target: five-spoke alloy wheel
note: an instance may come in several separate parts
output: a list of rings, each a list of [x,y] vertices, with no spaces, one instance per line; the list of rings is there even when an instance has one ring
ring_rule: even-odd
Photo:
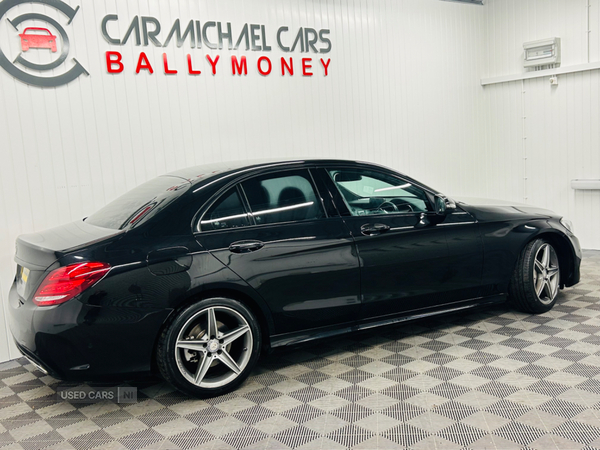
[[[548,311],[554,306],[560,286],[560,271],[558,254],[551,243],[543,239],[536,239],[529,243],[523,251],[516,265],[510,287],[510,295],[515,304],[522,310],[533,313],[542,313]]]
[[[255,317],[246,306],[235,300],[224,298],[211,298],[192,305],[179,312],[165,329],[161,336],[157,351],[157,362],[161,373],[165,379],[184,392],[202,397],[224,394],[235,388],[247,377],[259,356],[261,335]]]
[[[556,297],[559,288],[560,274],[557,254],[553,247],[548,243],[543,243],[539,248],[536,253],[534,261],[534,285],[537,296],[540,302],[547,304],[552,303]]]

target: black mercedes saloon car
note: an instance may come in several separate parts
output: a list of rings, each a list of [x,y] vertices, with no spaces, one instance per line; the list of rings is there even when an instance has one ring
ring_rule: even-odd
[[[40,369],[59,379],[89,381],[130,378],[155,371],[181,391],[198,396],[214,396],[235,389],[249,374],[261,353],[267,349],[448,312],[453,312],[511,299],[517,308],[533,313],[547,312],[553,306],[560,288],[578,283],[581,251],[570,222],[549,211],[520,205],[453,200],[407,176],[375,164],[338,160],[298,160],[224,163],[183,169],[148,181],[84,219],[46,231],[20,236],[16,243],[17,274],[9,295],[10,327],[18,349]]]

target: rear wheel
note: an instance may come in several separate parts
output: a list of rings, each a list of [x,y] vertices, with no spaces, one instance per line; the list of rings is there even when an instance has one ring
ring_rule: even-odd
[[[221,395],[234,389],[241,384],[248,375],[257,361],[260,351],[261,334],[255,318],[248,308],[238,301],[226,298],[211,298],[187,307],[178,313],[162,333],[157,350],[157,361],[160,372],[165,379],[181,391],[195,396],[206,397]]]
[[[543,239],[536,239],[528,244],[521,254],[516,266],[510,286],[510,296],[518,308],[524,311],[534,313],[542,313],[550,310],[555,304],[560,285],[560,271],[558,255],[551,243]]]

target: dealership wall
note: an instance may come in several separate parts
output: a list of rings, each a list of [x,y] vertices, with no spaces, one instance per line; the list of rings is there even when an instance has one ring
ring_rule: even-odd
[[[72,7],[82,6],[68,29],[72,54],[89,73],[64,86],[47,89],[28,86],[0,69],[0,295],[4,309],[14,274],[14,241],[16,236],[83,218],[122,193],[152,177],[182,167],[216,161],[279,156],[323,156],[376,161],[404,171],[441,190],[455,194],[479,192],[486,175],[476,169],[485,162],[484,106],[479,79],[484,63],[484,8],[435,0],[329,1],[210,1],[182,0],[175,2],[69,0]],[[247,23],[265,24],[272,51],[262,52],[177,48],[173,43],[166,49],[133,45],[133,39],[123,46],[110,45],[100,34],[101,19],[107,14],[118,14],[119,21],[110,23],[109,31],[122,39],[134,15],[158,17],[163,27],[162,40],[175,19],[230,22],[235,31]],[[275,44],[275,31],[284,24],[293,32],[300,27],[329,28],[332,48],[328,54],[300,53],[283,54]],[[4,320],[0,320],[0,361],[19,356],[11,344]],[[107,74],[105,51],[121,51],[125,68],[122,74]],[[16,32],[3,20],[0,24],[0,46],[18,47]],[[248,76],[231,74],[230,55],[248,58]],[[256,70],[256,59],[263,54],[274,60],[272,75],[262,77]],[[280,56],[295,58],[295,75],[282,77],[278,65]],[[145,51],[156,72],[134,71],[139,52]],[[314,77],[301,77],[300,58],[313,57]],[[18,12],[54,13],[53,8],[22,4]],[[170,65],[180,71],[175,75],[164,75],[161,56],[166,51]],[[205,55],[221,56],[216,75],[211,74]],[[201,69],[202,75],[187,75],[186,54],[192,54],[194,69]],[[331,58],[328,77],[324,76],[319,59]]]
[[[600,222],[600,191],[574,191],[570,185],[572,179],[600,179],[600,70],[590,70],[558,76],[558,86],[550,86],[549,76],[489,85],[482,88],[485,105],[486,128],[485,169],[487,182],[486,195],[547,207],[563,214],[572,220],[583,247],[591,249],[600,249],[600,234],[597,227]],[[555,36],[561,38],[562,50],[562,68],[600,61],[600,0],[487,0],[484,8],[486,15],[486,72],[481,78],[500,77],[524,72],[522,60],[523,43]]]
[[[81,8],[67,29],[71,46],[67,67],[74,56],[89,73],[61,87],[42,88],[25,85],[0,68],[0,297],[4,310],[14,274],[14,241],[16,236],[80,219],[148,178],[182,167],[217,161],[286,156],[354,158],[379,162],[401,170],[451,195],[491,197],[538,205],[556,210],[572,219],[584,248],[600,248],[600,192],[571,190],[571,178],[600,178],[600,72],[595,70],[559,75],[559,86],[550,86],[547,76],[480,86],[483,79],[522,73],[522,42],[554,36],[562,37],[562,67],[600,61],[600,0],[486,0],[483,7],[435,0],[321,1],[298,0],[277,2],[232,0],[226,2],[186,0],[171,2],[68,0],[69,5]],[[109,25],[110,34],[123,39],[134,16],[151,16],[161,20],[163,40],[177,17],[184,26],[190,20],[231,22],[235,35],[245,23],[264,24],[271,51],[190,49],[187,43],[179,49],[173,42],[165,48],[134,45],[134,38],[122,46],[109,44],[101,35],[101,20],[109,13],[120,17]],[[287,25],[292,36],[301,27],[330,30],[330,53],[282,52],[276,44],[276,30]],[[0,20],[0,49],[18,55],[19,38],[6,20]],[[0,361],[18,356],[10,340],[5,320],[0,320]],[[124,72],[107,74],[105,51],[121,52]],[[231,73],[231,55],[248,57],[248,75],[240,76]],[[37,12],[60,18],[52,8],[24,2],[15,13]],[[255,63],[261,55],[273,60],[273,73],[260,76]],[[295,76],[281,76],[279,57],[294,58]],[[137,58],[144,50],[155,71],[135,73]],[[312,58],[313,77],[302,76],[301,58]],[[165,52],[177,74],[165,75],[161,59]],[[214,77],[205,55],[221,58]],[[201,75],[187,75],[188,52]],[[326,77],[319,58],[331,59]]]

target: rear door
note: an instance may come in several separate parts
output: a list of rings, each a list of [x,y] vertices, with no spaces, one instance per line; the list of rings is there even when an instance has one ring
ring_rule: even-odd
[[[360,308],[359,294],[360,290],[358,261],[350,233],[341,217],[326,213],[323,200],[315,187],[314,181],[308,169],[296,169],[247,178],[220,194],[201,216],[195,233],[198,242],[257,291],[270,307],[275,325],[275,334],[356,321]]]

